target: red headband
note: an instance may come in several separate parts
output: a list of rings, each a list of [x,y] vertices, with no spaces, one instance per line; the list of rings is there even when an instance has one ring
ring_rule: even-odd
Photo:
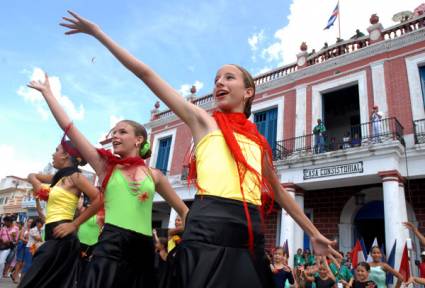
[[[73,125],[73,124],[71,121],[66,127],[64,133],[64,134],[61,140],[61,144],[63,148],[69,155],[73,157],[76,157],[83,158],[78,150],[67,143],[66,142],[66,138],[67,134]]]

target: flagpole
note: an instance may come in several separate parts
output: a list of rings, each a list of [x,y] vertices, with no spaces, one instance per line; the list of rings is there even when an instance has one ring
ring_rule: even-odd
[[[338,23],[339,33],[338,38],[341,39],[341,27],[340,23],[341,13],[340,1],[338,0]]]

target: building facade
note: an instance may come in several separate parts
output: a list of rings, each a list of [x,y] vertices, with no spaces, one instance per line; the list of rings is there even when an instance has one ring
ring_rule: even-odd
[[[18,220],[22,221],[26,216],[26,210],[22,206],[22,202],[23,200],[32,188],[29,182],[22,178],[14,176],[7,176],[1,180],[0,185],[0,216],[9,215],[16,215]]]
[[[375,237],[388,253],[397,239],[396,264],[400,262],[401,252],[408,238],[416,245],[410,245],[412,256],[419,251],[419,242],[401,224],[405,221],[411,221],[425,233],[425,24],[425,18],[421,16],[388,28],[383,28],[376,15],[372,15],[367,35],[361,36],[326,47],[317,52],[309,53],[306,43],[301,44],[297,62],[255,77],[257,92],[253,106],[251,119],[268,140],[274,151],[274,164],[282,184],[324,235],[338,241],[339,249],[344,252],[350,251],[357,239],[363,239],[369,248]],[[196,191],[186,185],[188,154],[193,145],[189,129],[169,110],[160,111],[157,104],[152,111],[151,121],[145,125],[149,129],[153,150],[150,165],[162,170],[168,177],[178,194],[190,205]],[[291,256],[299,248],[310,248],[310,240],[283,209],[267,216],[265,225],[268,248],[288,241]],[[166,228],[173,225],[175,213],[157,194],[154,206],[154,226]],[[210,111],[214,109],[213,95],[198,97],[191,95],[188,100]],[[323,121],[326,131],[321,134],[312,133],[318,119]],[[373,115],[374,105],[379,116]]]

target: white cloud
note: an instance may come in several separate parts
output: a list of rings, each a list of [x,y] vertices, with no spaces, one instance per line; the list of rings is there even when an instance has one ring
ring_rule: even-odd
[[[110,115],[109,121],[111,130],[118,122],[119,122],[125,119],[122,116]]]
[[[248,43],[251,48],[252,51],[256,51],[258,49],[258,45],[264,38],[264,30],[259,31],[261,32],[255,33],[252,36],[248,38]]]
[[[296,54],[300,52],[300,44],[304,41],[307,43],[309,52],[313,49],[317,51],[323,47],[324,42],[331,44],[335,43],[338,31],[338,22],[336,21],[333,27],[328,30],[323,30],[336,4],[337,0],[331,1],[293,0],[290,9],[290,13],[287,25],[277,30],[274,34],[275,41],[261,51],[261,56],[268,62],[276,61],[278,65],[293,63],[296,59]],[[368,1],[366,6],[361,2],[354,0],[345,0],[340,2],[341,24],[341,38],[347,39],[354,35],[356,29],[360,29],[363,33],[367,34],[367,28],[370,24],[369,19],[372,13],[377,13],[384,28],[397,24],[391,20],[393,14],[403,10],[412,10],[421,3],[416,0],[394,1],[389,2],[385,0],[380,0]]]
[[[61,82],[58,76],[49,76],[49,80],[50,84],[53,94],[61,105],[72,119],[76,120],[80,120],[84,118],[85,110],[82,104],[77,108],[71,100],[66,96],[61,94]],[[47,106],[41,93],[34,89],[24,86],[20,86],[17,91],[17,94],[23,97],[25,101],[32,103],[35,107],[37,112],[41,115],[42,119],[47,120],[50,114],[50,112]],[[30,77],[30,81],[44,81],[44,73],[42,69],[35,67]]]
[[[0,165],[0,179],[10,175],[16,176],[24,178],[30,173],[34,172],[38,172],[42,170],[46,163],[37,162],[31,160],[31,157],[26,158],[22,153],[17,153],[16,149],[12,146],[7,144],[0,144],[0,157],[2,165]]]
[[[96,145],[100,142],[106,139],[110,131],[119,121],[124,120],[124,117],[115,115],[110,115],[109,120],[109,130],[105,132],[100,133],[100,135],[97,142],[96,141]]]
[[[261,68],[257,74],[262,74],[268,72],[272,70],[272,68],[268,67],[265,67]]]
[[[180,89],[178,89],[179,93],[183,96],[186,96],[190,94],[191,93],[190,90],[192,86],[193,85],[196,87],[197,91],[197,93],[204,87],[204,83],[198,80],[196,80],[194,84],[189,84],[185,84],[181,85]]]

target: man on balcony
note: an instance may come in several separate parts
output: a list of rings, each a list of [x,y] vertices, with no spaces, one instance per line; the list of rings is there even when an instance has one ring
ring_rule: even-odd
[[[372,123],[372,143],[376,143],[381,142],[380,137],[381,131],[381,126],[382,112],[378,111],[378,106],[374,104],[373,109],[370,118],[370,119]]]
[[[321,119],[318,119],[317,121],[317,125],[314,127],[313,132],[315,140],[314,152],[317,154],[317,153],[321,153],[325,152],[325,143],[324,134],[326,131],[326,129]]]

